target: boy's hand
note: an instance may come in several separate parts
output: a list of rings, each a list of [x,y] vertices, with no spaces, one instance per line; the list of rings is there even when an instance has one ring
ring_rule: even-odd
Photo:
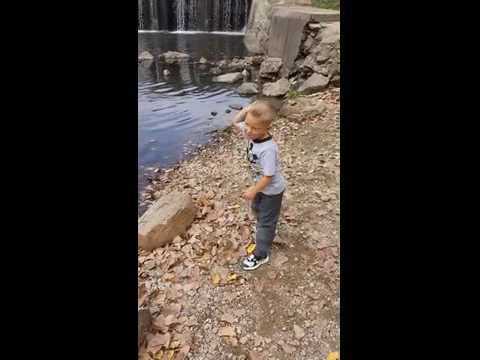
[[[255,197],[257,193],[257,192],[254,186],[250,186],[243,194],[242,197],[245,199],[249,200],[253,200]]]

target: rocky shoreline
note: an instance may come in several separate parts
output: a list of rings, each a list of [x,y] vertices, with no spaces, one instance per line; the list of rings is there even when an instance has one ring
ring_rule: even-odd
[[[194,61],[203,69],[208,69],[212,77],[212,81],[233,84],[244,82],[236,89],[240,95],[252,95],[259,94],[269,97],[283,97],[290,93],[309,94],[324,90],[330,87],[340,87],[340,22],[322,23],[311,21],[305,25],[299,50],[293,66],[287,67],[280,58],[269,57],[262,55],[248,56],[244,58],[236,57],[230,60],[226,59],[215,62],[211,62],[203,58]],[[170,65],[184,61],[192,61],[190,55],[181,52],[169,51],[158,55],[159,60]],[[152,61],[156,57],[145,50],[139,56],[139,62]]]
[[[186,194],[194,201],[197,212],[193,223],[183,235],[177,237],[170,243],[151,251],[139,250],[139,307],[148,308],[151,315],[145,340],[140,348],[140,358],[146,360],[157,358],[188,359],[303,359],[324,358],[339,348],[339,89],[330,88],[320,93],[283,99],[272,132],[281,150],[282,165],[288,188],[277,237],[274,244],[271,263],[252,273],[241,272],[238,264],[245,251],[244,246],[254,234],[253,223],[246,202],[240,196],[243,189],[251,183],[244,152],[244,142],[227,129],[218,132],[213,141],[200,149],[196,155],[173,169],[157,172],[152,190],[157,199],[177,191]]]
[[[193,59],[187,54],[179,52],[170,51],[156,55],[159,60],[170,65],[186,61],[193,61],[204,70],[208,70],[212,77],[213,81],[223,82],[231,84],[239,84],[236,90],[240,95],[262,97],[278,103],[287,98],[293,98],[299,95],[313,94],[330,89],[338,89],[340,82],[340,22],[322,23],[311,21],[305,25],[299,50],[294,65],[289,70],[280,58],[273,58],[262,55],[249,56],[242,58],[238,57],[212,62],[205,58]],[[139,217],[148,206],[159,197],[158,186],[168,180],[168,175],[173,169],[148,168],[145,177],[148,183],[139,199]],[[219,142],[216,135],[208,143],[186,154],[185,161],[195,156],[206,148]],[[156,56],[144,50],[138,57],[139,62],[153,61]],[[222,131],[213,131],[217,136]],[[227,114],[231,110],[226,108]]]

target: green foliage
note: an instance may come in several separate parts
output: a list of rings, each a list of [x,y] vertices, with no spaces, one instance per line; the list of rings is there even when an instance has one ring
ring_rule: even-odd
[[[321,8],[337,10],[340,10],[340,0],[312,0],[312,5]]]
[[[301,94],[298,91],[290,89],[287,94],[287,98],[289,99],[293,99],[299,96]]]

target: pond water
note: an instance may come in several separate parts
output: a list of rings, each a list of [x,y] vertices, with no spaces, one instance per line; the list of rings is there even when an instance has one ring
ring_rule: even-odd
[[[225,113],[230,104],[246,105],[250,102],[250,98],[240,96],[233,91],[241,84],[232,85],[212,82],[208,65],[199,64],[198,60],[202,57],[214,61],[248,55],[243,43],[243,35],[224,33],[183,33],[154,32],[138,34],[139,53],[146,49],[155,55],[168,51],[180,51],[191,55],[190,61],[169,65],[157,60],[138,63],[138,132],[139,192],[146,186],[144,174],[153,168],[170,168],[186,157],[187,153],[208,142],[213,131],[226,127],[235,112]],[[163,75],[166,68],[171,73],[167,76]],[[217,112],[217,116],[212,116],[210,112]]]

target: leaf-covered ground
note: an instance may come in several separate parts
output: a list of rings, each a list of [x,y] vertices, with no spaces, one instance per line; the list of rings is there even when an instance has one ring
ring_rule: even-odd
[[[154,317],[153,333],[148,334],[146,344],[140,350],[140,359],[326,359],[328,354],[339,350],[339,121],[339,89],[333,89],[323,93],[289,100],[274,126],[272,133],[280,148],[283,170],[288,186],[277,237],[274,244],[271,262],[252,272],[243,272],[239,264],[245,253],[245,246],[254,233],[254,225],[246,201],[240,197],[241,191],[251,184],[245,154],[245,143],[229,131],[222,132],[211,145],[203,148],[198,154],[175,169],[158,175],[149,189],[154,198],[173,190],[179,190],[191,195],[199,209],[197,218],[184,236],[178,237],[169,245],[149,253],[139,250],[139,282],[141,286],[141,302],[147,303]]]

